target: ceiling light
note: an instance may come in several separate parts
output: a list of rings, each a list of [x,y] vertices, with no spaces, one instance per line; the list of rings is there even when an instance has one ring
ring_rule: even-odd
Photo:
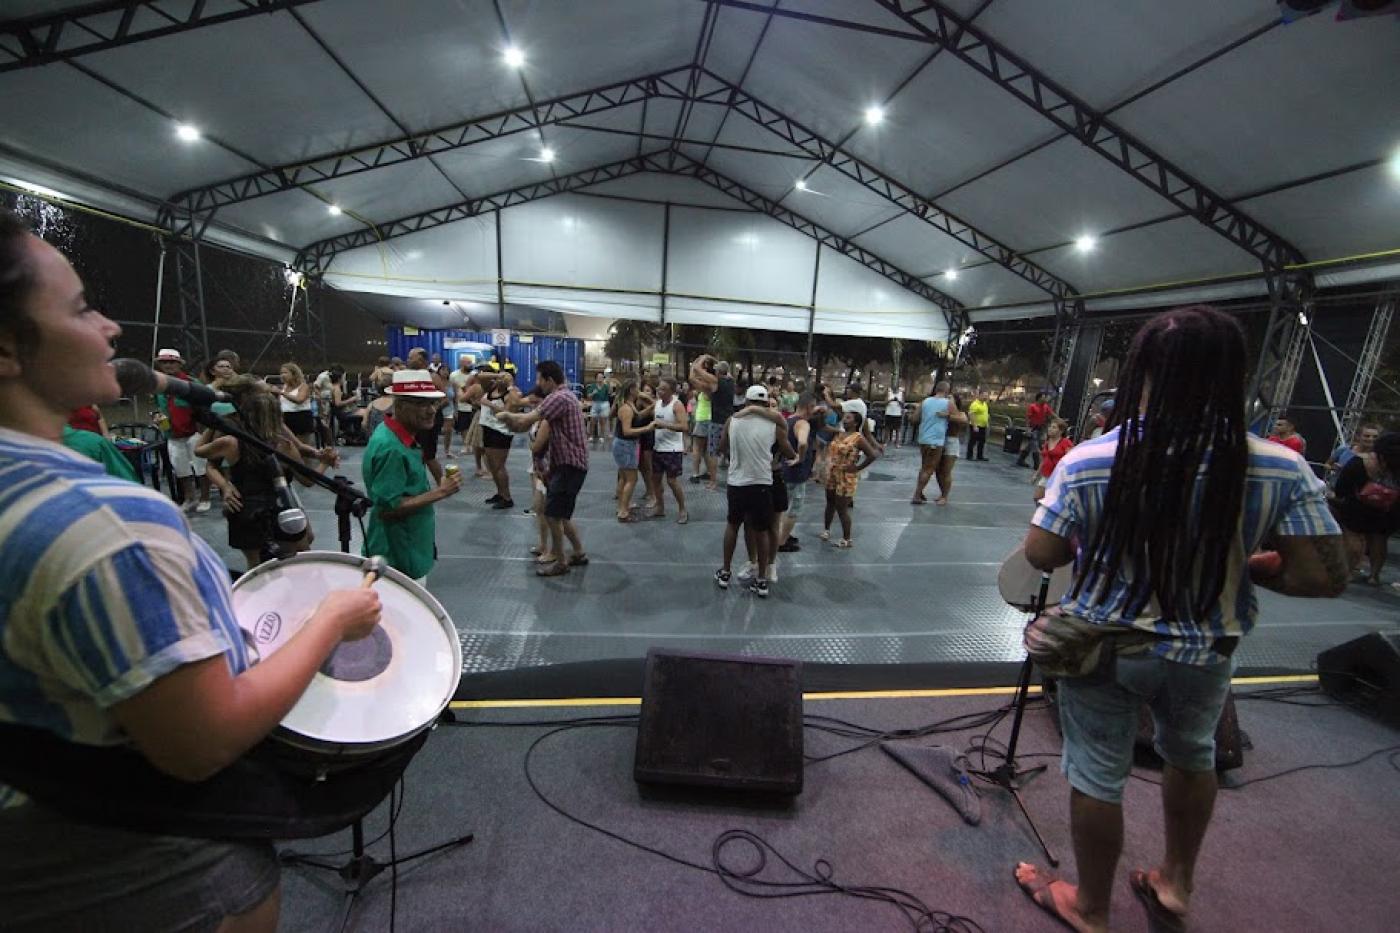
[[[866,108],[864,116],[867,123],[871,125],[878,125],[885,117],[885,109],[877,104]]]
[[[522,50],[513,45],[506,48],[503,53],[503,59],[506,65],[513,68],[522,68],[525,63],[525,56]]]
[[[548,147],[545,147],[540,150],[539,157],[539,161],[549,163],[553,161],[555,157],[554,150]]]
[[[796,190],[801,191],[807,191],[808,187],[805,179],[798,179],[795,183]]]
[[[1084,253],[1092,252],[1097,247],[1097,238],[1091,235],[1083,235],[1076,239],[1074,244],[1077,251]]]
[[[1389,169],[1393,179],[1400,183],[1400,149],[1397,149],[1389,161]]]
[[[948,281],[955,281],[958,277],[958,270],[955,268],[951,268],[946,271],[945,276]]]
[[[1298,322],[1300,325],[1305,327],[1309,325],[1309,319],[1306,313],[1302,311],[1299,311],[1297,316]]]
[[[176,132],[179,139],[185,142],[193,142],[198,140],[202,137],[200,131],[191,124],[182,124],[177,125]]]
[[[340,216],[343,212],[339,206],[331,203],[328,207],[328,212],[333,216]]]

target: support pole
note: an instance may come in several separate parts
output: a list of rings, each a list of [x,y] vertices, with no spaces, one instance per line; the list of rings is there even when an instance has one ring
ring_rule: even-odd
[[[807,335],[806,363],[809,374],[813,369],[813,353],[815,310],[818,288],[820,269],[821,244],[818,240],[815,255],[811,300],[809,306],[809,323]]]
[[[1275,419],[1287,406],[1308,341],[1311,322],[1311,281],[1304,275],[1265,265],[1264,272],[1270,296],[1271,310],[1247,399],[1251,407],[1248,416],[1251,430],[1262,436],[1270,430]]]
[[[506,325],[505,318],[502,231],[502,222],[501,217],[502,211],[498,209],[494,212],[495,220],[497,288],[498,310],[498,327],[504,329]]]
[[[154,360],[159,348],[159,332],[160,326],[163,294],[164,272],[167,255],[167,243],[163,236],[156,237],[160,252],[159,252],[154,310],[153,319],[152,348],[150,359]]]
[[[659,307],[660,314],[659,323],[663,325],[667,322],[665,317],[668,282],[669,250],[669,239],[671,215],[671,204],[668,200],[664,205],[663,224],[663,242],[662,247]]]

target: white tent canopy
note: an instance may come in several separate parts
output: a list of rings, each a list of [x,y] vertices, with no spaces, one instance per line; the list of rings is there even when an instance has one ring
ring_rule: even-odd
[[[0,32],[0,179],[167,226],[193,221],[210,241],[286,263],[299,257],[334,287],[403,298],[517,304],[603,317],[942,340],[957,323],[1053,313],[1054,300],[1083,296],[1091,309],[1262,293],[1261,258],[1314,271],[1320,284],[1400,275],[1400,26],[1393,17],[1338,21],[1332,11],[1283,23],[1276,0],[1061,0],[944,0],[929,4],[895,0],[601,0],[585,4],[526,0],[154,0],[101,3],[10,0]],[[509,46],[524,54],[523,68],[505,62]],[[198,140],[179,139],[180,124],[199,129]]]

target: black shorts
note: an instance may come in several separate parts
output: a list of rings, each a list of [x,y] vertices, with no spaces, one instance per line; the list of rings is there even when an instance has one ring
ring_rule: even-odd
[[[415,436],[416,442],[422,451],[423,459],[427,461],[436,459],[440,433],[444,423],[444,416],[441,409],[436,412],[433,426],[429,429],[419,432]]]
[[[887,430],[891,430],[900,427],[901,417],[902,416],[885,414],[884,419],[884,423]]]
[[[315,433],[315,419],[313,413],[309,410],[283,412],[283,419],[284,423],[294,436],[301,437]]]
[[[774,512],[773,500],[771,486],[765,485],[735,486],[731,485],[727,487],[728,509],[727,522],[732,525],[747,524],[754,532],[765,532],[771,529]]]
[[[469,431],[473,415],[471,411],[464,412],[459,411],[455,414],[454,423],[454,430],[458,433],[464,433]]]
[[[482,428],[482,444],[485,449],[510,449],[514,440],[514,435],[501,432],[491,428]]]
[[[587,474],[586,470],[567,464],[562,464],[551,468],[547,484],[546,500],[544,513],[547,518],[566,520],[571,518],[574,512],[577,496],[582,487]]]
[[[780,473],[774,471],[771,489],[772,508],[774,513],[785,513],[789,507],[789,496],[786,482]]]

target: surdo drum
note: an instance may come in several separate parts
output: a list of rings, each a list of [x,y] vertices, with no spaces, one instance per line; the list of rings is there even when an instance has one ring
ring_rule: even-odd
[[[294,753],[277,756],[300,764],[320,775],[368,762],[433,726],[457,690],[463,666],[457,631],[439,601],[401,572],[384,566],[382,576],[373,584],[383,605],[381,621],[369,638],[341,643],[314,676],[308,688],[273,733],[273,743],[287,746]],[[266,562],[240,577],[232,586],[233,606],[254,664],[266,659],[300,631],[324,597],[333,590],[359,588],[369,564],[365,558],[337,552],[307,552],[285,560]]]
[[[1041,580],[1041,573],[1026,558],[1023,546],[1018,546],[1004,561],[998,573],[998,590],[1003,600],[1012,607],[1029,612],[1035,611]],[[1069,590],[1074,581],[1073,564],[1068,564],[1058,568],[1052,572],[1045,603],[1047,607],[1057,604]]]

